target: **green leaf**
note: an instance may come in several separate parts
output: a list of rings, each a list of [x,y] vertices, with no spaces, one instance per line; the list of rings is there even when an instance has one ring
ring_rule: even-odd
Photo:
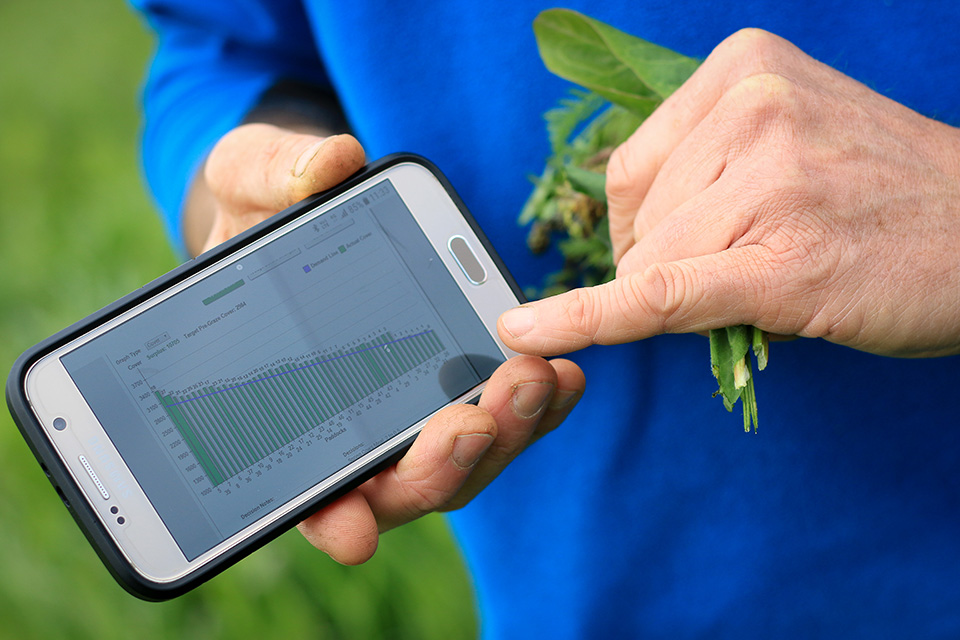
[[[642,123],[644,118],[618,105],[611,105],[609,109],[598,116],[585,131],[592,137],[591,142],[596,149],[606,148],[614,148],[626,141],[629,137]]]
[[[743,389],[741,395],[743,413],[744,431],[749,433],[752,424],[755,434],[758,427],[758,412],[754,387],[753,378],[751,377]],[[745,361],[749,370],[750,364],[749,357]]]
[[[732,411],[734,405],[741,395],[741,389],[736,387],[734,381],[732,349],[727,329],[710,330],[710,344],[712,372],[719,385],[719,393],[727,410]]]
[[[757,360],[758,370],[764,370],[768,364],[769,356],[769,337],[767,333],[755,327],[751,327],[752,331],[752,349]]]
[[[554,73],[591,90],[643,117],[648,115],[692,74],[700,62],[693,59],[627,34],[603,23],[573,11],[564,9],[551,9],[541,13],[534,21],[534,29],[543,62]]]
[[[547,111],[544,115],[547,125],[547,129],[552,151],[555,156],[562,157],[569,153],[568,149],[569,141],[575,131],[580,128],[606,103],[602,96],[595,93],[578,90],[573,90],[570,96],[561,100],[558,106]]]
[[[726,366],[732,367],[735,387],[741,389],[745,386],[750,378],[750,372],[748,355],[751,344],[751,333],[746,325],[737,325],[725,329],[731,352]]]
[[[526,225],[536,219],[543,219],[549,217],[546,212],[552,201],[558,184],[562,181],[562,177],[557,170],[548,165],[541,177],[530,177],[535,186],[533,191],[524,206],[518,219],[519,224]]]
[[[754,327],[743,325],[729,327],[710,331],[711,364],[714,375],[717,379],[719,387],[718,393],[722,396],[725,408],[730,412],[738,399],[742,402],[742,406],[745,431],[749,431],[751,424],[756,433],[758,415],[755,391],[750,355],[751,349],[765,349],[766,334]]]
[[[573,188],[600,202],[606,203],[605,185],[606,179],[605,174],[583,169],[572,164],[568,164],[564,167],[568,180]]]
[[[589,262],[601,260],[606,264],[608,249],[601,239],[593,236],[585,239],[570,238],[559,243],[559,247],[565,258],[576,261]]]
[[[743,324],[725,328],[731,347],[731,362],[739,360],[746,356],[751,346],[751,334],[748,327]]]

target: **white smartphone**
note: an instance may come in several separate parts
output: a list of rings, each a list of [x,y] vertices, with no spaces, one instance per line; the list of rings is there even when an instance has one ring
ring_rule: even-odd
[[[15,420],[56,489],[111,572],[126,589],[144,599],[163,600],[184,593],[266,543],[332,499],[396,461],[432,414],[448,404],[474,401],[496,367],[512,355],[494,331],[498,314],[522,302],[522,294],[444,177],[432,164],[414,155],[394,155],[378,161],[333,190],[308,199],[162,277],[28,351],[16,362],[7,384],[7,399]]]

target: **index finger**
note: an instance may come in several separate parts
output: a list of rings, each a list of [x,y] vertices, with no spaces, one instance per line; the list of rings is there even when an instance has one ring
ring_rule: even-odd
[[[618,344],[647,338],[664,333],[695,332],[739,324],[756,324],[764,302],[762,294],[770,273],[764,267],[767,249],[758,244],[694,258],[650,265],[642,272],[629,274],[602,285],[578,289],[506,311],[498,320],[498,333],[508,347],[522,353],[546,356],[567,353],[595,344]]]

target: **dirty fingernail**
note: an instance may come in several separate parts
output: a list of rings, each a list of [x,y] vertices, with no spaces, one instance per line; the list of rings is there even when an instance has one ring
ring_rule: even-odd
[[[526,307],[522,306],[506,312],[501,316],[501,321],[505,329],[515,338],[519,338],[533,329],[536,321],[536,311],[531,307]]]
[[[493,442],[494,438],[489,434],[477,433],[457,436],[455,440],[451,458],[456,466],[461,469],[467,469],[473,467],[480,459]]]
[[[525,419],[534,417],[543,410],[554,389],[552,384],[541,382],[531,382],[518,385],[514,391],[512,399],[513,409],[517,416]]]
[[[320,150],[329,138],[324,138],[324,139],[310,146],[301,153],[296,162],[293,169],[293,175],[296,177],[301,177],[305,172],[310,163]]]

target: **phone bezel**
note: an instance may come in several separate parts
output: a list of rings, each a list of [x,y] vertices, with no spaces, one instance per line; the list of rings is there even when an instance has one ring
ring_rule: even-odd
[[[160,278],[22,355],[8,381],[7,396],[19,427],[65,498],[72,503],[71,511],[111,571],[128,590],[146,599],[165,599],[182,593],[254,550],[330,500],[387,466],[407,448],[427,419],[422,420],[345,469],[335,481],[314,489],[257,521],[193,561],[181,563],[175,570],[169,570],[173,553],[168,545],[159,555],[164,569],[146,567],[143,558],[159,556],[153,544],[146,555],[138,550],[144,544],[123,539],[123,526],[112,526],[91,478],[81,469],[74,453],[87,450],[87,445],[68,442],[75,430],[55,431],[50,424],[57,410],[31,404],[29,385],[35,372],[60,365],[59,356],[84,341],[150,306],[277,236],[332,208],[378,180],[389,177],[447,268],[487,327],[495,327],[498,313],[523,301],[521,292],[447,180],[430,162],[411,154],[395,154],[372,164],[333,190],[311,197]],[[446,246],[453,235],[463,235],[470,241],[490,277],[481,287],[469,281]],[[443,209],[461,213],[454,227],[424,222],[442,201]],[[99,428],[108,449],[113,446],[87,407],[90,416],[82,416],[83,424],[93,423]],[[479,393],[480,385],[453,402],[464,401]],[[490,331],[506,358],[513,355]],[[487,292],[490,300],[477,304],[478,292]],[[138,522],[146,522],[150,514],[137,513]],[[150,502],[138,488],[139,494],[134,500]],[[69,385],[85,407],[71,379]],[[177,554],[180,547],[169,537]],[[121,460],[114,448],[109,454]]]

